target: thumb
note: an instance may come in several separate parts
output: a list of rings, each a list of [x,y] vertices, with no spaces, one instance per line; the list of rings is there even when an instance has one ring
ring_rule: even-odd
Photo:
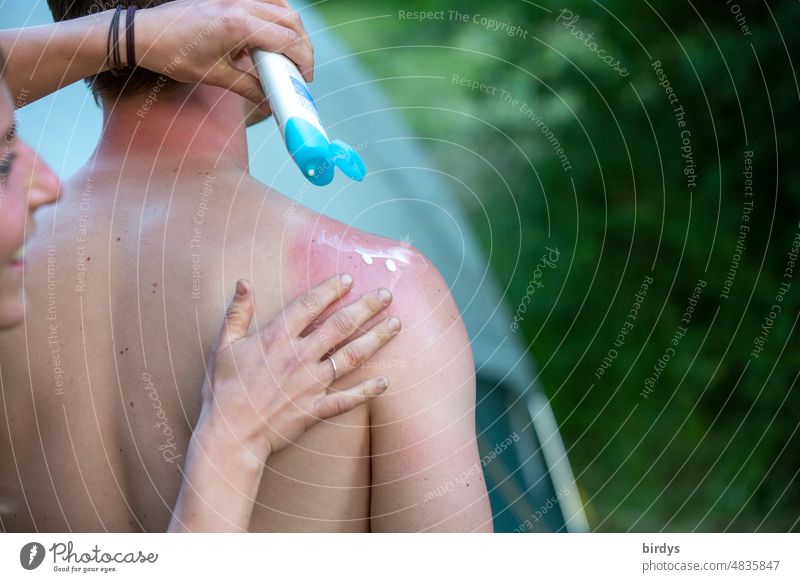
[[[214,76],[209,78],[209,83],[236,93],[254,103],[260,104],[267,99],[259,81],[258,77],[253,74],[246,72],[226,63],[219,63],[221,65]]]
[[[245,337],[250,326],[254,313],[254,296],[249,282],[243,278],[237,281],[235,295],[226,312],[225,319],[216,348],[218,352],[226,349],[236,342]]]

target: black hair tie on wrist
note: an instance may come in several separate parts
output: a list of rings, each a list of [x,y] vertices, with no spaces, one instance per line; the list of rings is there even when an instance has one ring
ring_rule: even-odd
[[[137,7],[134,5],[127,6],[126,13],[125,36],[127,63],[123,66],[120,47],[120,26],[121,12],[126,8],[119,4],[115,9],[110,25],[107,43],[107,51],[108,55],[107,59],[110,72],[117,77],[130,72],[136,67],[135,40],[135,35],[134,20]]]
[[[117,6],[111,21],[108,38],[108,63],[110,71],[115,76],[119,76],[122,69],[119,46],[119,23],[122,6]]]
[[[107,38],[107,54],[106,63],[109,69],[113,69],[112,54],[112,44],[113,24],[114,16],[112,16],[111,23],[109,27]]]
[[[108,55],[108,68],[113,74],[117,69],[118,65],[117,61],[116,42],[116,36],[114,32],[119,25],[119,14],[121,7],[117,6],[111,18],[111,23],[108,28],[108,45],[106,48],[106,52]]]
[[[127,9],[126,20],[127,59],[127,70],[132,71],[136,66],[135,46],[134,23],[134,18],[137,7],[134,5],[129,5]]]

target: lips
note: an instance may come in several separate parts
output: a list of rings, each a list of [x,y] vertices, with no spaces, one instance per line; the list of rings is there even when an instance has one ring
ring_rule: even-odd
[[[24,246],[19,248],[10,263],[12,267],[22,268],[24,265]]]

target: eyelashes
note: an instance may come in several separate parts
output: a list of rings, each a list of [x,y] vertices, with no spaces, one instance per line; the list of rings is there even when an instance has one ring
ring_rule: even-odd
[[[13,163],[17,156],[17,154],[12,152],[4,155],[0,159],[0,177],[6,177],[9,173],[12,167]]]

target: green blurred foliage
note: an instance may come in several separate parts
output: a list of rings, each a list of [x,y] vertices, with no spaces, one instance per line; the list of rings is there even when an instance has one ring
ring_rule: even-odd
[[[799,18],[797,2],[737,2],[750,34],[744,34],[729,3],[591,1],[547,2],[405,2],[337,0],[319,5],[323,15],[375,76],[421,137],[447,141],[424,141],[441,167],[470,187],[451,182],[465,202],[512,311],[525,294],[534,266],[548,247],[558,246],[562,259],[535,297],[522,325],[557,414],[594,527],[599,530],[798,531],[800,514],[800,458],[797,318],[800,305],[800,272],[796,271],[760,357],[749,355],[778,291],[791,243],[800,228],[797,67]],[[685,112],[697,177],[695,189],[688,188],[675,113],[651,65],[658,59]],[[668,348],[699,278],[707,282],[686,332],[649,397],[641,395],[654,366]],[[614,343],[643,280],[650,273],[654,278],[634,326],[605,375],[594,375]],[[630,71],[626,78],[617,73],[558,20],[562,7],[580,17],[573,24]],[[522,103],[541,116],[567,154],[572,169],[565,172],[545,134],[523,114]],[[753,150],[753,210],[744,224],[744,150]],[[750,227],[728,298],[721,296],[736,249],[740,223]],[[473,21],[475,14],[517,26],[524,32],[512,36]],[[399,17],[399,11],[444,10],[443,20],[413,21]],[[453,74],[496,87],[495,95],[458,85]],[[451,10],[468,16],[467,22],[452,18]]]

